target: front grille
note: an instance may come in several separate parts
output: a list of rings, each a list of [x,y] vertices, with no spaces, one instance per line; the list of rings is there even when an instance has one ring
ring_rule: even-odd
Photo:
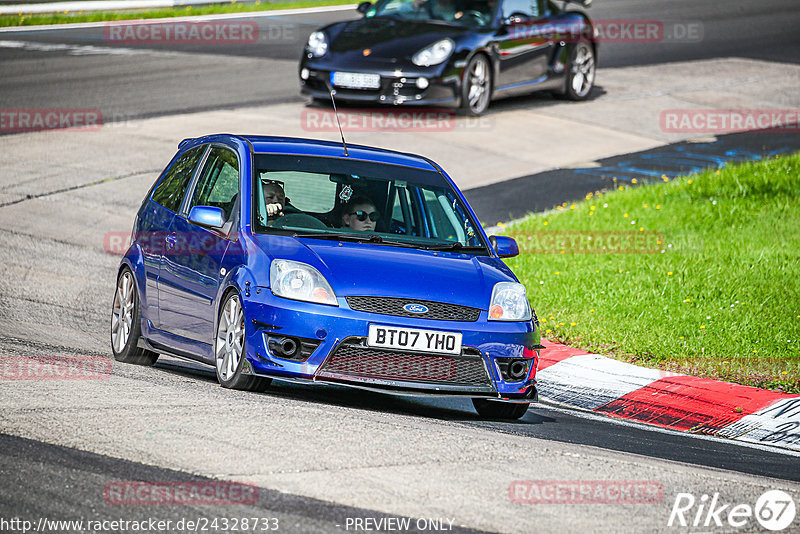
[[[325,362],[317,375],[320,378],[345,380],[350,379],[365,379],[381,381],[396,381],[488,388],[492,387],[480,354],[476,349],[464,349],[461,355],[443,355],[412,353],[366,347],[357,341],[346,341],[341,344]]]
[[[346,299],[350,307],[354,310],[386,315],[436,320],[471,322],[477,321],[480,315],[481,309],[433,301],[388,297],[358,296],[348,296]],[[407,311],[402,307],[409,304],[421,304],[428,308],[427,313],[414,313]]]

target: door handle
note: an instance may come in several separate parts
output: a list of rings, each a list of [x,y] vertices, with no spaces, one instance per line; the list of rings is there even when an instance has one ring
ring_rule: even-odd
[[[177,236],[174,232],[165,237],[165,241],[168,249],[172,249],[176,243],[177,241]]]

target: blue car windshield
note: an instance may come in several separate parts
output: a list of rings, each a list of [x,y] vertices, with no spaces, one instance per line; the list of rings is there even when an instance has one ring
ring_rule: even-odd
[[[478,254],[488,254],[488,250],[469,211],[451,186],[440,173],[403,166],[336,158],[256,154],[254,158],[253,197],[253,232],[285,234],[314,238],[338,238],[411,247],[456,250]]]
[[[377,3],[374,8],[367,12],[366,16],[391,16],[407,20],[427,20],[440,21],[473,27],[489,25],[493,21],[498,2],[494,0],[385,0]]]

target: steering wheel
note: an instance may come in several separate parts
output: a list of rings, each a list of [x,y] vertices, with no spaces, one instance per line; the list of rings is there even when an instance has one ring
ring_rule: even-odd
[[[468,17],[473,19],[480,25],[486,25],[486,19],[487,15],[482,12],[478,10],[468,10],[464,11],[461,18],[462,20]]]
[[[272,227],[275,228],[282,228],[287,226],[314,229],[327,229],[328,227],[321,221],[315,217],[304,213],[290,213],[279,217],[273,222]]]

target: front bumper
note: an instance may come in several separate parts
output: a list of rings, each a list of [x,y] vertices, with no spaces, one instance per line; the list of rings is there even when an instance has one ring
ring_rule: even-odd
[[[259,288],[243,301],[246,320],[246,357],[251,373],[262,376],[338,384],[410,394],[459,395],[536,402],[535,373],[538,362],[539,332],[532,322],[517,323],[487,322],[487,311],[482,311],[477,321],[448,321],[386,315],[352,310],[344,298],[339,298],[339,307],[328,306],[290,300],[274,296],[269,288]],[[462,351],[460,355],[444,355],[366,347],[366,339],[370,324],[462,333]],[[290,337],[303,344],[303,355],[287,358],[275,350],[274,339]],[[504,378],[509,361],[525,361],[528,369],[522,379],[510,380]]]
[[[334,86],[337,99],[366,103],[418,105],[425,106],[458,104],[460,91],[460,78],[457,74],[451,73],[444,75],[436,71],[419,69],[415,70],[394,70],[336,69],[324,64],[319,65],[309,61],[302,64],[300,72],[307,68],[308,74],[307,80],[300,77],[301,92],[314,98],[329,99],[330,76],[333,70],[343,70],[381,75],[380,89],[356,89]],[[430,84],[422,90],[417,85],[417,80],[424,77]]]

